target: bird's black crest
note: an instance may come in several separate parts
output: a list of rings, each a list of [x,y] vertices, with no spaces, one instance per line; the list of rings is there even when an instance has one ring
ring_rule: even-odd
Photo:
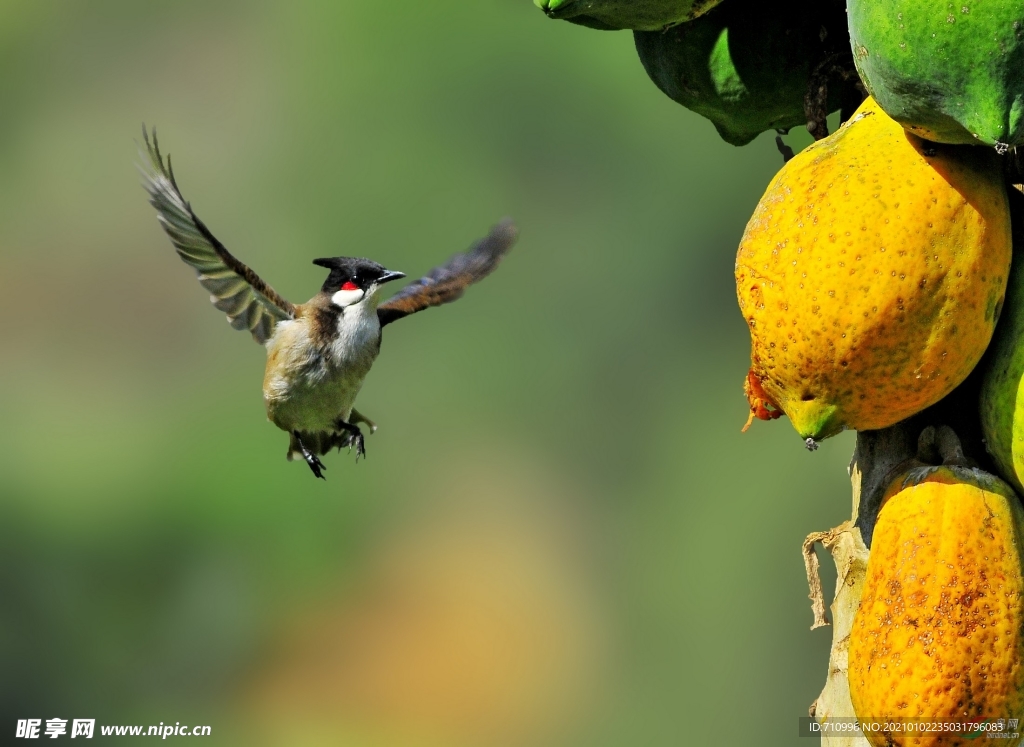
[[[329,269],[330,273],[322,287],[323,292],[337,291],[343,283],[350,281],[356,283],[360,288],[365,288],[386,274],[388,270],[380,264],[364,258],[342,257],[313,259],[313,264]]]

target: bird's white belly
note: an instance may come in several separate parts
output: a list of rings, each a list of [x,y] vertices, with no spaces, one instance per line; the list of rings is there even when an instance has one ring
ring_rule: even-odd
[[[338,338],[325,348],[313,345],[304,319],[279,323],[274,336],[267,344],[268,356],[267,370],[264,382],[264,397],[269,419],[284,430],[305,432],[338,431],[336,423],[339,419],[347,421],[363,382],[379,351],[380,328],[374,310],[371,318],[368,314],[348,313],[339,320]]]

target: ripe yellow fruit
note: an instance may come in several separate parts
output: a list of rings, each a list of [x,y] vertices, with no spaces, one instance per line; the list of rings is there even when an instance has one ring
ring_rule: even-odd
[[[861,602],[850,633],[848,678],[854,710],[860,719],[930,719],[964,723],[1005,720],[1024,716],[1024,537],[1024,512],[1009,485],[978,469],[945,466],[916,468],[897,479],[889,489],[875,527]],[[879,732],[865,734],[874,745],[970,745],[969,731],[945,733]],[[1019,739],[999,743],[1017,745]]]
[[[736,259],[737,298],[752,335],[752,363],[746,386],[752,414],[765,420],[783,410],[803,438],[822,439],[847,428],[876,429],[890,426],[937,402],[967,377],[988,345],[1005,292],[1011,253],[1011,234],[1007,198],[998,157],[988,148],[932,144],[909,134],[869,98],[840,130],[797,154],[773,179],[746,228]]]

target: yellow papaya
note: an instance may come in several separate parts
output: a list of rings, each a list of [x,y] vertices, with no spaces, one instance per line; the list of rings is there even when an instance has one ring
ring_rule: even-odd
[[[994,476],[977,469],[956,466],[916,467],[893,481],[887,492],[874,529],[862,597],[850,632],[848,677],[854,710],[865,725],[865,735],[876,747],[899,745],[966,745],[993,728],[1011,732],[1009,720],[1024,717],[1024,511],[1011,488]],[[940,731],[922,731],[926,723],[948,724]],[[998,743],[1015,746],[1021,740],[1008,738]]]
[[[990,149],[932,144],[909,133],[868,98],[852,118],[831,136],[811,145],[788,162],[770,183],[746,228],[736,258],[737,299],[752,336],[751,366],[746,386],[752,417],[766,419],[784,412],[808,444],[850,428],[863,430],[889,427],[939,401],[967,377],[987,347],[1004,298],[1011,256],[1011,235],[1007,195],[998,157]]]

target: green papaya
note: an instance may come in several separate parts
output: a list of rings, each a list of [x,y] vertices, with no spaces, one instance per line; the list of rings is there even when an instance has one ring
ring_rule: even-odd
[[[673,25],[692,20],[718,4],[722,0],[533,0],[550,18],[567,20],[580,25],[603,30],[635,29],[648,30],[661,30]]]
[[[985,359],[980,401],[980,411],[986,448],[996,464],[998,472],[1020,492],[1024,494],[1024,196],[1015,189],[1009,189],[1013,242],[1013,257],[1004,306]]]
[[[1024,3],[1020,0],[959,0],[955,3],[932,0],[849,0],[849,22],[855,65],[868,90],[886,113],[918,136],[940,143],[996,145],[1000,150],[1024,143]]]
[[[843,0],[796,0],[786,3],[766,3],[761,0],[729,0],[699,18],[663,32],[635,31],[636,50],[649,77],[670,98],[713,122],[722,138],[733,145],[744,145],[766,130],[784,130],[807,123],[803,101],[815,70],[829,72],[828,111],[839,109],[843,84],[837,73],[844,59],[849,65],[849,41]]]

